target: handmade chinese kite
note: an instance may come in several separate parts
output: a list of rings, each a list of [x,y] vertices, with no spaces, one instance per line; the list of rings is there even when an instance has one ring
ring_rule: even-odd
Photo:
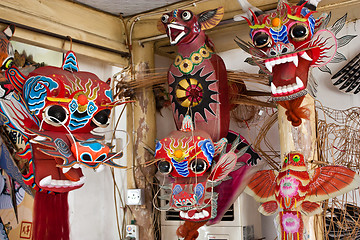
[[[168,80],[174,119],[177,127],[180,131],[175,131],[166,138],[159,141],[156,146],[155,156],[160,174],[159,181],[164,182],[162,188],[171,188],[171,192],[165,197],[170,203],[165,208],[177,210],[185,223],[177,229],[177,234],[187,240],[196,239],[198,235],[197,229],[205,224],[211,225],[219,222],[226,211],[243,190],[249,179],[259,167],[257,160],[261,159],[249,146],[245,139],[235,133],[228,133],[230,119],[229,114],[230,109],[228,84],[225,66],[222,60],[214,51],[214,46],[203,31],[215,27],[222,18],[224,11],[221,7],[195,15],[191,11],[177,9],[162,16],[161,20],[171,44],[178,46],[178,52],[174,62],[170,67],[168,74]]]
[[[234,142],[228,145],[226,137],[214,143],[209,134],[201,130],[193,130],[190,116],[185,116],[183,126],[181,131],[174,131],[166,138],[159,140],[156,145],[155,156],[159,172],[158,178],[163,189],[171,189],[167,196],[162,196],[162,199],[168,200],[169,204],[161,209],[166,210],[173,209],[179,212],[180,217],[186,223],[178,228],[177,234],[186,239],[196,239],[198,235],[197,229],[206,223],[209,225],[219,222],[226,211],[229,207],[243,190],[251,176],[257,171],[260,165],[257,161],[260,160],[259,156],[252,150],[246,141],[239,135],[231,132],[227,137]]]
[[[321,206],[318,202],[338,196],[359,187],[360,183],[360,176],[353,171],[343,166],[328,166],[315,168],[314,170],[308,170],[305,160],[302,154],[298,152],[291,152],[286,155],[280,172],[273,170],[265,170],[257,172],[252,178],[245,191],[252,196],[257,201],[262,203],[258,211],[267,216],[275,213],[280,207],[281,211],[277,217],[278,231],[279,239],[286,240],[297,239],[301,240],[304,239],[304,224],[302,218],[302,214],[309,216],[323,212]]]
[[[281,140],[281,151],[287,155],[282,164],[283,167],[278,175],[273,171],[262,171],[256,174],[249,185],[250,193],[259,201],[264,202],[259,210],[265,214],[273,214],[279,207],[283,209],[277,218],[279,229],[279,239],[303,239],[304,229],[304,223],[301,214],[312,215],[320,212],[320,205],[316,202],[342,194],[357,187],[359,183],[359,176],[344,167],[324,167],[316,169],[314,175],[308,173],[300,149],[309,149],[303,154],[316,156],[316,151],[312,134],[316,131],[315,120],[307,121],[306,127],[302,122],[303,118],[310,119],[310,115],[314,116],[314,106],[312,109],[301,106],[303,100],[308,92],[307,88],[311,80],[309,70],[313,67],[321,67],[328,63],[337,53],[337,40],[335,35],[344,24],[335,24],[332,28],[335,34],[325,29],[328,23],[330,15],[316,19],[312,15],[319,1],[301,1],[295,6],[290,6],[284,1],[279,1],[276,12],[266,14],[256,11],[256,13],[249,7],[250,18],[245,18],[249,25],[252,43],[247,43],[239,39],[235,40],[241,48],[251,54],[258,65],[272,76],[271,87],[273,99],[286,109],[285,115],[294,127],[288,128],[286,121],[282,121],[282,116],[279,117],[279,127],[282,131]],[[344,40],[341,45],[345,44]]]
[[[337,52],[337,40],[334,34],[325,28],[329,19],[323,16],[318,19],[313,18],[313,14],[316,6],[310,3],[301,1],[297,6],[291,6],[284,1],[279,1],[277,11],[266,14],[259,12],[254,13],[250,7],[249,12],[252,18],[245,18],[249,25],[252,43],[247,43],[239,38],[235,40],[241,48],[252,55],[255,62],[266,72],[272,76],[271,86],[272,98],[287,110],[286,114],[288,119],[295,126],[299,126],[302,122],[301,118],[308,118],[308,110],[300,106],[304,96],[308,93],[307,88],[309,80],[309,71],[311,67],[320,67],[330,62]]]
[[[121,157],[122,153],[112,153],[110,147],[103,141],[103,137],[98,136],[91,133],[94,128],[108,126],[111,109],[118,103],[113,101],[112,94],[109,84],[100,80],[95,74],[79,71],[76,57],[73,51],[69,51],[65,56],[63,64],[61,68],[47,66],[36,69],[27,76],[22,75],[16,67],[11,67],[4,73],[13,88],[4,92],[4,99],[0,101],[2,123],[9,134],[15,132],[20,134],[25,143],[21,151],[17,152],[17,158],[26,160],[27,166],[23,172],[24,182],[36,190],[34,212],[34,229],[33,235],[34,239],[69,239],[68,212],[67,196],[69,191],[77,189],[84,185],[85,179],[80,167],[88,167],[96,170],[104,164],[113,167],[123,167],[112,161],[114,157]]]
[[[229,113],[230,107],[228,99],[228,86],[226,69],[222,59],[215,53],[213,44],[205,34],[204,31],[215,27],[221,20],[225,10],[221,7],[213,10],[206,11],[197,15],[188,10],[177,9],[169,13],[163,15],[161,19],[163,25],[159,25],[159,29],[166,32],[172,45],[178,45],[178,52],[174,62],[170,67],[168,74],[169,89],[175,123],[179,130],[185,115],[190,115],[197,130],[203,130],[208,132],[213,140],[216,141],[226,136],[229,126]]]

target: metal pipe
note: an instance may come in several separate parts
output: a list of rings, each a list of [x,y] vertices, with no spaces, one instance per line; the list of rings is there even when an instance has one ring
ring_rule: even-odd
[[[162,39],[167,37],[167,34],[162,34],[160,35],[159,35],[151,37],[138,40],[139,44],[142,45],[144,44],[142,43],[144,43],[157,40]]]

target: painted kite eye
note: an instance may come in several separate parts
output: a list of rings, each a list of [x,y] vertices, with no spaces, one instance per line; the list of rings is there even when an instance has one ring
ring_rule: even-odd
[[[168,24],[169,15],[165,14],[161,17],[161,21],[166,24],[167,22]]]
[[[300,160],[300,156],[298,155],[294,155],[293,158],[294,163],[295,162],[299,162]]]
[[[192,17],[192,13],[189,11],[184,11],[181,16],[184,21],[189,21]]]
[[[68,114],[67,110],[63,107],[59,105],[51,105],[53,106],[49,106],[44,110],[43,114],[43,118],[45,122],[53,126],[60,126],[63,124],[65,124],[68,118]]]
[[[8,58],[3,65],[2,69],[9,69],[13,64],[14,63],[13,58]]]
[[[201,159],[197,159],[193,160],[190,164],[190,168],[194,173],[199,174],[200,174],[206,171],[207,167],[207,164],[205,160]]]
[[[95,125],[102,128],[107,127],[109,123],[110,109],[105,109],[100,111],[94,116],[94,118],[92,120]]]
[[[170,163],[167,161],[162,161],[158,163],[158,169],[160,172],[160,173],[164,174],[168,174],[172,171],[172,167]]]
[[[259,32],[255,34],[253,38],[253,42],[254,44],[257,48],[270,47],[271,42],[271,38],[270,37],[267,33],[263,32]]]
[[[92,156],[88,153],[83,153],[81,156],[81,160],[85,162],[91,162],[92,160]]]
[[[288,161],[288,157],[285,157],[284,160],[285,163],[289,162]]]
[[[306,39],[309,35],[309,30],[306,24],[302,23],[295,23],[290,29],[289,34],[290,32],[290,37],[295,41],[302,41]]]

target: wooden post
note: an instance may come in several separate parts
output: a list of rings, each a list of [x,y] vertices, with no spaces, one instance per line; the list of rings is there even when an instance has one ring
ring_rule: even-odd
[[[149,146],[155,150],[155,145],[156,129],[155,114],[156,110],[155,105],[155,101],[152,88],[138,90],[136,94],[136,102],[127,108],[127,130],[131,138],[127,153],[127,163],[128,167],[134,167],[127,172],[127,181],[128,189],[137,188],[145,189],[145,205],[141,206],[130,206],[132,211],[132,215],[131,219],[135,219],[137,224],[140,228],[140,239],[154,240],[154,212],[152,206],[152,200],[153,196],[151,183],[155,172],[155,166],[143,167],[144,163],[154,158],[144,148],[144,146]],[[138,76],[145,72],[150,68],[154,68],[154,50],[153,43],[147,43],[141,46],[135,42],[133,49],[133,64]]]
[[[285,155],[292,151],[297,151],[301,152],[304,156],[305,161],[310,160],[318,160],[316,138],[316,117],[314,99],[307,93],[300,107],[304,106],[309,109],[310,115],[309,120],[304,119],[301,125],[297,127],[293,127],[290,121],[287,120],[287,116],[285,114],[286,109],[279,105],[278,106],[278,119],[280,139],[281,157],[281,167],[283,164],[283,159]],[[324,233],[322,217],[317,215],[312,217],[307,217],[303,215],[303,217],[305,228],[308,234],[310,234],[310,239],[315,239],[319,240],[323,239],[323,235]],[[314,166],[312,164],[308,164],[308,169],[310,169]]]

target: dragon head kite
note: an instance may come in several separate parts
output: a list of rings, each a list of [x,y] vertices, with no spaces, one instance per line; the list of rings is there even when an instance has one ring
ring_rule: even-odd
[[[311,67],[321,67],[331,61],[337,51],[337,41],[335,35],[331,32],[325,29],[326,24],[325,17],[315,19],[313,15],[316,6],[307,2],[299,3],[299,5],[291,6],[283,1],[279,1],[278,6],[276,11],[271,13],[253,12],[251,8],[247,10],[251,17],[245,19],[249,24],[252,43],[247,43],[239,39],[235,40],[240,47],[252,55],[256,63],[266,72],[272,76],[271,87],[272,98],[286,108],[295,99],[300,99],[307,94],[307,89],[309,77],[309,72]],[[300,125],[301,121],[293,119],[289,119],[295,125]],[[299,107],[299,102],[296,107]]]
[[[261,164],[258,165],[259,155],[255,153],[244,138],[237,134],[233,133],[229,133],[227,137],[222,139],[217,142],[213,142],[209,134],[201,130],[193,130],[190,116],[186,116],[184,122],[189,123],[183,125],[181,131],[174,131],[167,137],[158,141],[156,145],[155,156],[159,172],[158,177],[162,188],[169,192],[161,198],[168,200],[169,204],[160,210],[168,210],[173,209],[179,212],[180,217],[186,223],[178,228],[178,235],[183,237],[198,236],[197,228],[205,224],[211,225],[219,222],[226,211],[244,189],[251,176],[257,171]],[[184,128],[185,125],[190,126],[190,128]]]
[[[109,83],[101,81],[94,73],[79,71],[76,56],[71,50],[66,54],[61,68],[48,66],[38,68],[25,77],[15,66],[11,66],[11,57],[9,50],[0,57],[6,69],[5,74],[7,82],[1,83],[0,120],[10,140],[8,145],[16,159],[25,164],[17,167],[22,174],[24,182],[36,191],[35,198],[33,220],[34,224],[33,233],[34,239],[69,239],[67,192],[83,187],[85,178],[80,167],[86,167],[98,170],[104,164],[113,167],[123,168],[112,160],[122,156],[122,152],[112,154],[111,147],[105,142],[104,137],[95,134],[92,130],[99,127],[108,127],[112,108],[120,102],[114,102]],[[5,35],[13,28],[8,28],[4,31]],[[11,156],[3,157],[6,151],[2,151],[2,159]],[[7,49],[13,49],[7,45]]]
[[[177,55],[168,72],[168,80],[174,118],[177,128],[180,129],[184,118],[187,114],[191,116],[196,130],[203,130],[209,133],[213,141],[217,141],[223,137],[226,137],[229,127],[230,112],[227,75],[226,69],[223,60],[214,52],[214,46],[205,33],[205,30],[215,27],[222,19],[224,12],[224,8],[220,7],[219,8],[202,12],[198,16],[189,10],[176,9],[169,13],[163,15],[158,29],[166,32],[172,45],[178,45],[178,50]]]
[[[25,143],[22,151],[17,155],[29,161],[29,171],[24,176],[24,181],[38,191],[65,192],[79,188],[84,184],[85,178],[82,173],[80,166],[96,169],[104,164],[114,167],[121,167],[112,161],[112,154],[109,147],[101,141],[101,137],[89,133],[95,128],[108,126],[111,110],[114,106],[111,90],[108,83],[102,81],[95,75],[91,73],[78,71],[75,53],[70,51],[66,55],[62,68],[47,66],[36,69],[25,78],[15,66],[7,70],[6,75],[17,91],[12,93],[10,100],[1,102],[3,120],[9,131],[16,131],[21,133]]]

